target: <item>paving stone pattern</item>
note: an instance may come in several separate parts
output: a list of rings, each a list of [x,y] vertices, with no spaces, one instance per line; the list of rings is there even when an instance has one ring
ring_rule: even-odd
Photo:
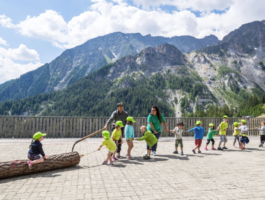
[[[238,199],[265,200],[265,148],[259,148],[259,137],[250,137],[250,143],[245,151],[232,148],[232,137],[229,137],[229,141],[227,145],[229,149],[224,151],[208,151],[202,150],[202,154],[194,154],[190,151],[194,146],[194,142],[192,138],[183,138],[184,142],[184,156],[172,154],[174,147],[174,138],[162,138],[159,143],[157,153],[158,155],[149,160],[144,160],[142,157],[145,151],[145,142],[136,142],[132,154],[136,158],[129,161],[125,159],[127,144],[123,144],[122,155],[123,157],[112,166],[101,165],[107,154],[106,149],[90,154],[82,158],[80,164],[74,167],[18,177],[0,180],[0,199],[8,199],[13,200],[17,199],[34,200],[38,199],[53,200],[62,199],[66,200],[83,199],[133,200],[140,199],[148,200],[161,199],[197,199],[201,200],[214,199]],[[28,149],[28,144],[20,141],[9,143],[7,139],[5,142],[0,142],[0,162],[5,161],[21,159],[25,159]],[[72,144],[61,139],[58,143],[44,141],[44,150],[47,155],[62,153],[71,151]],[[98,139],[91,139],[89,143],[83,143],[76,145],[76,150],[81,154],[89,153],[97,149],[100,144]],[[216,136],[216,144],[220,139]],[[205,145],[206,139],[203,139],[203,146]]]

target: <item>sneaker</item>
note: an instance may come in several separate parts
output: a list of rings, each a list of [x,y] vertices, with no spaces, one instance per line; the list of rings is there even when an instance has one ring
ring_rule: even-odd
[[[178,154],[178,151],[174,151],[173,154]]]
[[[224,150],[220,147],[219,146],[217,150]]]
[[[259,147],[263,147],[263,144],[260,144]]]
[[[117,153],[117,157],[120,158],[120,153]]]
[[[222,149],[229,149],[227,147],[223,147]]]
[[[195,154],[196,153],[194,149],[191,151]]]
[[[182,155],[184,155],[182,151],[181,154]]]
[[[150,155],[149,157],[147,154],[142,158],[146,159],[150,159]]]
[[[107,160],[105,160],[102,164],[102,165],[106,165],[107,164]]]
[[[234,146],[233,144],[233,148],[236,148],[235,144]]]
[[[114,157],[111,157],[111,160],[114,161],[115,161]]]
[[[32,169],[32,161],[28,161],[28,165],[29,169]]]
[[[113,165],[113,162],[109,162],[111,163],[108,163],[108,165]]]
[[[198,151],[198,153],[201,153],[201,151]]]
[[[131,156],[129,157],[132,159],[135,157]]]
[[[152,153],[153,156],[156,156],[156,152],[154,150]]]
[[[214,148],[214,147],[210,149],[212,150],[217,150]]]
[[[207,151],[208,151],[207,147],[203,148]]]
[[[126,157],[128,158],[126,159],[131,160],[131,157],[129,156]]]

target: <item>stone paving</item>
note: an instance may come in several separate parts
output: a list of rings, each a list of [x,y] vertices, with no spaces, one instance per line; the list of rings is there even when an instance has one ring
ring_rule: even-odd
[[[157,153],[158,155],[149,160],[143,160],[142,156],[145,151],[145,142],[136,142],[132,154],[136,158],[129,161],[125,159],[127,144],[123,144],[122,154],[123,158],[118,161],[112,166],[101,165],[107,153],[106,149],[92,153],[82,158],[80,164],[74,167],[18,177],[0,180],[0,199],[24,199],[28,200],[43,199],[51,200],[62,199],[66,200],[83,199],[106,199],[117,200],[122,199],[127,200],[142,199],[146,200],[163,199],[233,199],[238,199],[265,200],[265,148],[259,148],[259,137],[250,137],[250,143],[245,151],[232,148],[232,137],[229,137],[227,147],[230,149],[223,151],[208,151],[202,150],[202,154],[194,154],[190,151],[194,147],[194,142],[192,138],[183,138],[184,142],[184,156],[179,155],[173,155],[174,145],[174,138],[162,138],[159,143]],[[30,140],[19,140],[0,140],[0,162],[21,159],[25,159],[27,153]],[[47,155],[70,152],[72,147],[72,143],[76,139],[54,140],[45,139],[44,142],[44,150]],[[91,139],[83,143],[76,145],[76,150],[81,154],[92,152],[97,149],[100,144],[101,139]],[[203,146],[205,145],[206,139],[204,139]],[[216,137],[216,143],[220,139]]]

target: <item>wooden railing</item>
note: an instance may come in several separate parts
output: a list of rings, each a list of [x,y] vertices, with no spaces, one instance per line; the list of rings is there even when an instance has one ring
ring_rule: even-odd
[[[104,127],[108,118],[106,117],[33,117],[11,116],[0,116],[0,138],[32,138],[33,134],[39,131],[47,134],[47,138],[80,138],[92,133]],[[167,123],[170,130],[174,128],[179,121],[181,121],[185,124],[184,131],[186,131],[193,127],[194,127],[196,121],[198,120],[202,121],[204,127],[207,133],[209,123],[213,123],[216,127],[222,122],[222,118],[166,118]],[[253,128],[260,127],[261,121],[265,121],[265,119],[255,118],[248,118],[247,121],[250,129],[249,134],[252,135],[257,135],[260,133]],[[147,125],[147,117],[134,117],[135,121],[134,128],[136,137],[141,136],[140,131],[140,126]],[[233,135],[233,123],[240,120],[239,118],[230,118],[228,122],[229,126],[228,128],[227,135]],[[167,137],[174,136],[173,133],[163,131],[161,137]],[[193,136],[193,133],[184,133],[183,136]],[[100,133],[93,137],[101,137]],[[111,124],[108,128],[111,132]]]

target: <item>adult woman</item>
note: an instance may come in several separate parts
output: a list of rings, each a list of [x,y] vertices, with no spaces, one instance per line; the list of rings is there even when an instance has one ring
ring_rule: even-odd
[[[165,127],[165,131],[168,131],[167,125],[166,121],[164,117],[160,112],[159,108],[155,105],[153,105],[151,109],[151,113],[149,114],[147,122],[148,122],[147,129],[147,130],[152,132],[156,137],[158,140],[161,134],[161,124],[163,123]],[[155,155],[156,155],[157,143],[156,144],[152,146],[152,154]]]

